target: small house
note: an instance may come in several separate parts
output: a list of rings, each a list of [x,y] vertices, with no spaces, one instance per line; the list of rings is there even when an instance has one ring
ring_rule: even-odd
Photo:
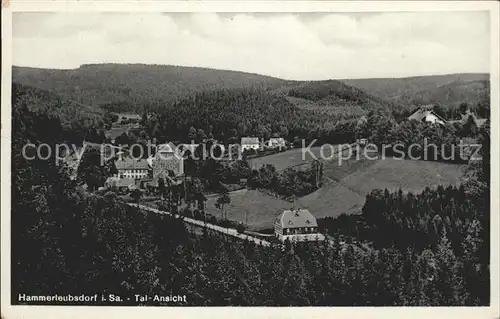
[[[325,236],[318,232],[318,225],[315,217],[306,209],[293,209],[284,211],[275,219],[274,228],[275,236],[282,241],[288,240],[295,241],[311,241],[324,240]]]
[[[241,149],[242,151],[249,150],[258,150],[260,149],[260,145],[259,138],[257,137],[242,137],[241,140]]]
[[[286,140],[285,142],[284,138],[270,138],[266,146],[270,148],[276,149],[277,148],[281,150],[286,148]]]
[[[436,124],[445,125],[447,121],[432,110],[432,105],[425,105],[427,106],[422,106],[411,115],[408,118],[408,120],[414,120],[420,122],[424,122]]]

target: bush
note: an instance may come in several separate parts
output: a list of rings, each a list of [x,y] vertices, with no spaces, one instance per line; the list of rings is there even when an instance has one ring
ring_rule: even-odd
[[[246,227],[241,223],[239,223],[236,228],[237,232],[240,233],[244,233],[244,232],[246,229]]]

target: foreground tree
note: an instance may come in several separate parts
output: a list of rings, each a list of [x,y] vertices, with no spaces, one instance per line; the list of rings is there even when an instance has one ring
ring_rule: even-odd
[[[223,220],[227,219],[226,213],[225,212],[225,208],[227,204],[230,204],[231,200],[231,199],[227,190],[223,190],[225,191],[221,193],[217,199],[216,204],[215,202],[215,207],[219,209],[221,213],[221,217]]]

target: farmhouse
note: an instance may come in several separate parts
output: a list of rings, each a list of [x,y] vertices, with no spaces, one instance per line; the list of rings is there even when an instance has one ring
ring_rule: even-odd
[[[436,124],[445,125],[447,121],[437,114],[432,110],[433,105],[424,105],[426,106],[421,106],[418,110],[408,117],[408,120],[415,120],[420,122],[424,122]]]
[[[284,139],[285,138],[271,138],[267,143],[267,147],[271,148],[275,148],[284,149],[286,148],[286,143]]]
[[[241,149],[242,151],[249,150],[253,149],[254,150],[258,150],[260,147],[259,137],[242,137],[241,140]]]
[[[473,122],[477,129],[481,128],[488,120],[489,119],[485,119],[479,118],[473,113],[469,110],[467,110],[465,114],[462,114],[462,118],[459,120],[451,121],[448,123],[459,123],[463,125],[467,123],[470,117],[472,117]]]
[[[311,241],[324,240],[325,236],[318,232],[318,225],[315,217],[306,209],[293,209],[291,210],[286,210],[275,219],[274,226],[275,236],[282,241],[288,240],[293,241]]]

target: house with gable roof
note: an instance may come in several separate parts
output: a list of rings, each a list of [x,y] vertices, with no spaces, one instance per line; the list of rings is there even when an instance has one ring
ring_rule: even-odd
[[[448,121],[452,124],[457,123],[464,125],[469,121],[469,117],[470,119],[471,117],[474,124],[478,129],[485,125],[487,123],[488,119],[484,118],[478,118],[474,113],[469,110],[468,109],[464,115],[463,113],[460,120]]]
[[[241,140],[241,149],[242,151],[254,149],[252,150],[259,150],[261,147],[260,142],[258,137],[242,137]]]
[[[146,159],[139,159],[127,157],[120,156],[120,157],[115,163],[116,168],[118,172],[118,178],[126,178],[130,179],[139,180],[149,176],[151,171],[151,167]]]
[[[408,117],[408,120],[414,120],[420,122],[424,122],[436,124],[444,125],[448,122],[446,120],[433,111],[433,105],[423,105],[425,106],[420,106],[413,114]]]
[[[306,241],[320,241],[325,239],[324,235],[320,234],[318,231],[318,225],[315,217],[306,209],[292,209],[290,210],[286,210],[276,217],[274,224],[274,228],[275,236],[282,241],[286,241],[286,240],[303,242]]]

